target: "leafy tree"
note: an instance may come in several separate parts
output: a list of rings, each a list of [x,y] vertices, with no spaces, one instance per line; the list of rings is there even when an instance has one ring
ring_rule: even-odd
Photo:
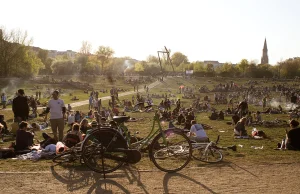
[[[158,57],[151,55],[149,55],[146,60],[146,62],[153,64],[159,64],[159,60]]]
[[[0,31],[1,32],[0,43],[0,75],[5,76],[19,75],[23,73],[24,73],[21,65],[26,63],[28,58],[27,57],[29,48],[28,46],[32,43],[32,39],[29,39],[26,31],[24,32],[20,30],[14,30],[8,31],[4,28],[3,27]],[[42,67],[39,64],[38,67]],[[30,64],[35,64],[33,63],[28,63]],[[36,59],[35,57],[34,60]]]
[[[204,63],[199,61],[194,62],[192,63],[194,72],[204,72],[205,70]]]
[[[71,60],[55,60],[51,66],[51,67],[53,74],[58,75],[71,75],[77,73],[79,69],[79,65],[75,63]]]
[[[249,67],[249,63],[247,59],[242,59],[238,65],[238,67],[242,73],[242,74],[245,78],[245,73],[248,67]]]
[[[105,66],[103,65],[108,64],[109,60],[113,57],[114,51],[112,48],[103,46],[99,46],[98,51],[97,50],[96,54],[98,58],[101,62],[101,69],[103,73],[104,67]]]
[[[300,58],[298,57],[294,57],[296,58],[291,58],[284,61],[280,63],[282,70],[282,75],[288,78],[294,78],[295,76],[299,76],[300,72]]]
[[[145,69],[142,63],[140,62],[139,62],[135,64],[135,69],[133,69],[137,72],[143,72]]]
[[[44,68],[43,73],[47,74],[51,74],[51,67],[53,60],[54,59],[48,58],[48,50],[46,50],[40,49],[37,54],[38,57],[44,65],[45,69]]]
[[[186,56],[180,52],[175,52],[171,57],[172,62],[175,67],[177,67],[182,64],[186,64],[188,63],[188,59],[187,56]]]

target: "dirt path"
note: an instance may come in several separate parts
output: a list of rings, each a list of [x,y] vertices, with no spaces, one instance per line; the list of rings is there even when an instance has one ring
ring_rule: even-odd
[[[66,171],[55,171],[56,166],[52,168],[47,172],[42,172],[36,173],[32,172],[24,173],[0,173],[2,177],[0,183],[2,188],[0,193],[61,193],[151,193],[220,193],[265,193],[299,193],[300,187],[298,183],[300,170],[300,163],[244,166],[231,163],[223,163],[223,165],[213,166],[202,168],[186,168],[179,173],[169,174],[156,170],[150,171],[138,171],[133,166],[124,168],[114,173],[108,175],[105,181],[102,176],[88,171],[81,172],[72,170]]]
[[[89,100],[85,100],[83,101],[75,102],[70,104],[72,108],[89,104]],[[151,89],[157,86],[163,82],[155,81],[157,82],[154,82],[148,85],[148,88]],[[137,92],[132,91],[128,91],[129,92],[120,93],[118,96],[120,97],[134,94]],[[107,96],[99,98],[99,99],[103,100],[102,101],[111,99],[111,96]],[[8,109],[0,109],[0,110],[5,111],[9,111],[13,110],[10,108],[6,108]],[[139,90],[140,93],[145,92],[144,88]],[[38,107],[38,109],[42,109],[44,107]]]
[[[84,100],[86,101],[75,102],[70,104],[72,108],[73,107],[76,107],[89,104],[89,100]],[[120,93],[118,96],[120,97],[134,94],[137,92],[132,91],[128,91],[129,92]],[[157,81],[155,82],[154,82],[149,85],[148,84],[149,89],[151,89],[159,85],[162,82]],[[102,101],[111,99],[111,96],[106,96],[104,97],[99,98],[102,100]],[[139,92],[141,93],[146,91],[144,89],[140,89]]]

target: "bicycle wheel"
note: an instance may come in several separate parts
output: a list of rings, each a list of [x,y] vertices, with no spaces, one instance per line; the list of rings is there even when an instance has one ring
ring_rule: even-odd
[[[120,151],[116,151],[116,149],[120,148],[124,149],[128,149],[127,143],[124,138],[120,134],[120,133],[113,129],[101,129],[94,132],[87,136],[83,144],[82,152],[82,156],[85,164],[92,170],[99,173],[107,173],[112,172],[116,170],[122,166],[124,162],[118,159],[126,158],[126,154]]]
[[[74,152],[72,151],[67,150],[67,151],[64,152],[56,156],[52,159],[53,162],[58,164],[70,162],[74,162],[77,158]]]
[[[162,133],[158,134],[153,140],[149,148],[149,156],[151,160],[157,168],[163,171],[168,172],[176,172],[184,168],[189,162],[191,158],[192,150],[191,143],[187,136],[180,131],[168,130],[164,132],[166,139],[166,145],[163,139]]]
[[[204,162],[211,163],[216,163],[222,160],[223,158],[223,156],[221,152],[217,149],[213,147],[209,147],[205,153],[205,147],[200,147],[193,150],[193,155],[192,155],[194,159]]]

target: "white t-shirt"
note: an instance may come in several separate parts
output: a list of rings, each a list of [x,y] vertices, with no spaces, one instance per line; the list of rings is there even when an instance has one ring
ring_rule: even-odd
[[[205,131],[204,130],[203,126],[200,124],[196,124],[192,125],[192,126],[190,130],[191,133],[195,133],[197,138],[208,138]]]
[[[60,99],[54,100],[55,99],[50,99],[52,100],[49,100],[48,104],[48,108],[50,108],[50,119],[58,119],[63,118],[62,108],[65,107],[64,101]]]
[[[68,117],[68,124],[76,123],[75,122],[75,118],[74,114],[70,114]]]

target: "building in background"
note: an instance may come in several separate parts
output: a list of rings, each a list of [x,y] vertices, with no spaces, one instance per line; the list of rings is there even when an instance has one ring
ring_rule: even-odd
[[[261,59],[261,64],[269,64],[268,52],[266,39],[265,37],[264,48],[263,46],[263,51]]]

